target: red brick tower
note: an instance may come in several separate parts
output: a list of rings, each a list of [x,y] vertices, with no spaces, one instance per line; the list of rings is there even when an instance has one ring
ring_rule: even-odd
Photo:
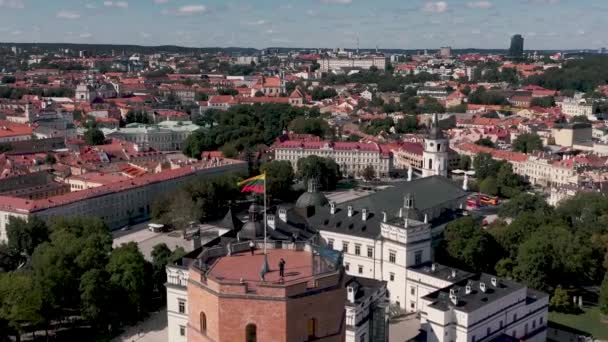
[[[206,250],[191,267],[188,287],[189,309],[190,314],[187,334],[189,342],[213,341],[217,342],[296,341],[343,341],[345,337],[345,307],[346,293],[340,254],[318,250],[310,244],[269,243],[267,258],[270,271],[261,276],[264,260],[261,241],[255,254],[251,255],[246,242],[233,245],[231,253],[224,247],[216,247]],[[285,262],[284,277],[279,276],[279,262],[282,258]]]

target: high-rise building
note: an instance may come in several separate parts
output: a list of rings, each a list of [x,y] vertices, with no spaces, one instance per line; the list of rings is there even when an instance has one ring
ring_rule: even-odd
[[[439,53],[440,57],[443,58],[450,58],[452,54],[452,50],[451,47],[441,47]]]
[[[524,38],[519,34],[515,35],[511,38],[511,43],[509,51],[509,56],[512,57],[518,57],[518,58],[523,56],[524,48]]]

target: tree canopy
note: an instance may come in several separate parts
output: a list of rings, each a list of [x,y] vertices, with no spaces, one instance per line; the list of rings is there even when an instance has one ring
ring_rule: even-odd
[[[227,144],[231,144],[239,153],[247,148],[252,148],[259,144],[272,144],[282,133],[296,117],[305,116],[309,113],[313,113],[316,109],[293,107],[288,104],[256,104],[254,105],[241,105],[232,107],[226,111],[214,110],[209,110],[195,120],[196,124],[204,127],[209,126],[209,128],[195,132],[188,137],[184,143],[183,153],[194,158],[201,158],[201,151],[211,151],[216,150]]]
[[[84,135],[84,139],[86,144],[90,146],[100,145],[104,144],[105,140],[105,136],[101,130],[95,127],[92,127],[87,130]]]
[[[337,184],[341,177],[341,174],[339,166],[333,159],[319,157],[315,155],[299,159],[297,163],[298,174],[298,178],[306,184],[309,179],[317,179],[322,189],[327,191],[335,189]]]
[[[542,150],[543,146],[541,138],[537,134],[533,133],[523,133],[518,136],[512,144],[514,150],[519,152],[526,153],[533,153],[531,152]]]

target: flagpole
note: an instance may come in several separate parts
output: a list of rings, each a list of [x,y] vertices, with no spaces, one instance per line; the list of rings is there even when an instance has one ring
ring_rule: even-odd
[[[264,220],[264,255],[266,255],[267,249],[266,245],[267,239],[267,207],[266,190],[266,186],[267,182],[265,172],[264,175],[264,199],[263,197],[264,205],[264,216],[263,214]]]

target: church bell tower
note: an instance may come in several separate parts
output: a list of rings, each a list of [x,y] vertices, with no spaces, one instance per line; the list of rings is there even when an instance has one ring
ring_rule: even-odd
[[[428,135],[424,140],[423,160],[422,177],[428,177],[436,175],[447,177],[448,175],[448,162],[449,140],[444,136],[439,124],[438,114],[434,114],[433,121]]]

